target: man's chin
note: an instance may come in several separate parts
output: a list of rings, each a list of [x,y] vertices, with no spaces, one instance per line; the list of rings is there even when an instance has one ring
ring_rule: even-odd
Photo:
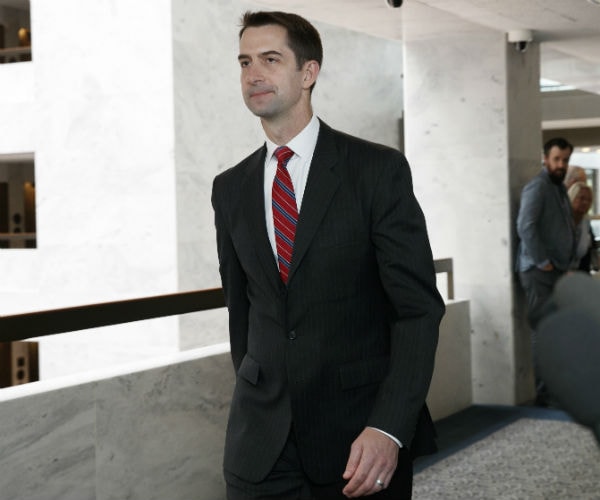
[[[246,105],[251,112],[255,115],[259,117],[263,117],[267,116],[272,112],[270,103],[266,99],[257,97],[247,97],[245,100]]]
[[[272,116],[273,114],[269,109],[253,106],[248,106],[248,109],[256,116],[260,118],[268,118]]]

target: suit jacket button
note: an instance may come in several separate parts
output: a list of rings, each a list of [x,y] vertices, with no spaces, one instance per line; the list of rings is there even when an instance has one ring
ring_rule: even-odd
[[[296,332],[292,330],[292,331],[289,332],[288,337],[291,340],[295,340],[296,338]]]

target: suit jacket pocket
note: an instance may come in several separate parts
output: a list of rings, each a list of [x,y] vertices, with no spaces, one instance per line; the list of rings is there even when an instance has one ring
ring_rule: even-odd
[[[258,382],[260,370],[260,365],[252,358],[247,354],[246,354],[243,359],[238,370],[237,374],[253,385],[256,385]]]
[[[388,373],[389,357],[378,357],[359,361],[342,365],[339,370],[341,386],[342,390],[352,389],[372,384],[376,384],[382,381]]]

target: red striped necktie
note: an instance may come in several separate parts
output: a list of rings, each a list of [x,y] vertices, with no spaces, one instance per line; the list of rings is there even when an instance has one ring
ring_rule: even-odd
[[[276,149],[274,153],[277,159],[277,169],[273,184],[272,193],[272,206],[274,222],[274,227],[279,270],[282,281],[287,284],[289,271],[290,267],[298,217],[298,212],[294,190],[290,175],[287,169],[287,164],[289,160],[295,153],[285,145]]]

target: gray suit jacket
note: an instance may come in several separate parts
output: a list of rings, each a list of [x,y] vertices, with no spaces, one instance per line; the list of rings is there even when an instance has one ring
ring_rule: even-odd
[[[224,469],[248,481],[261,481],[273,466],[293,425],[304,470],[313,481],[324,483],[341,480],[352,442],[367,425],[374,426],[395,436],[416,454],[434,451],[433,430],[424,402],[432,374],[439,324],[445,308],[436,288],[434,267],[423,215],[413,194],[409,167],[401,152],[342,134],[322,123],[303,198],[287,288],[281,281],[265,227],[263,182],[265,146],[214,179],[212,198],[215,215],[220,272],[229,314],[231,353],[237,377],[232,401],[225,446]]]
[[[546,261],[550,261],[556,269],[563,271],[568,270],[573,258],[575,241],[575,229],[570,202],[563,184],[558,185],[553,182],[544,168],[537,176],[527,183],[522,192],[519,212],[517,220],[517,229],[520,239],[517,256],[516,271],[523,272],[540,265]]]

